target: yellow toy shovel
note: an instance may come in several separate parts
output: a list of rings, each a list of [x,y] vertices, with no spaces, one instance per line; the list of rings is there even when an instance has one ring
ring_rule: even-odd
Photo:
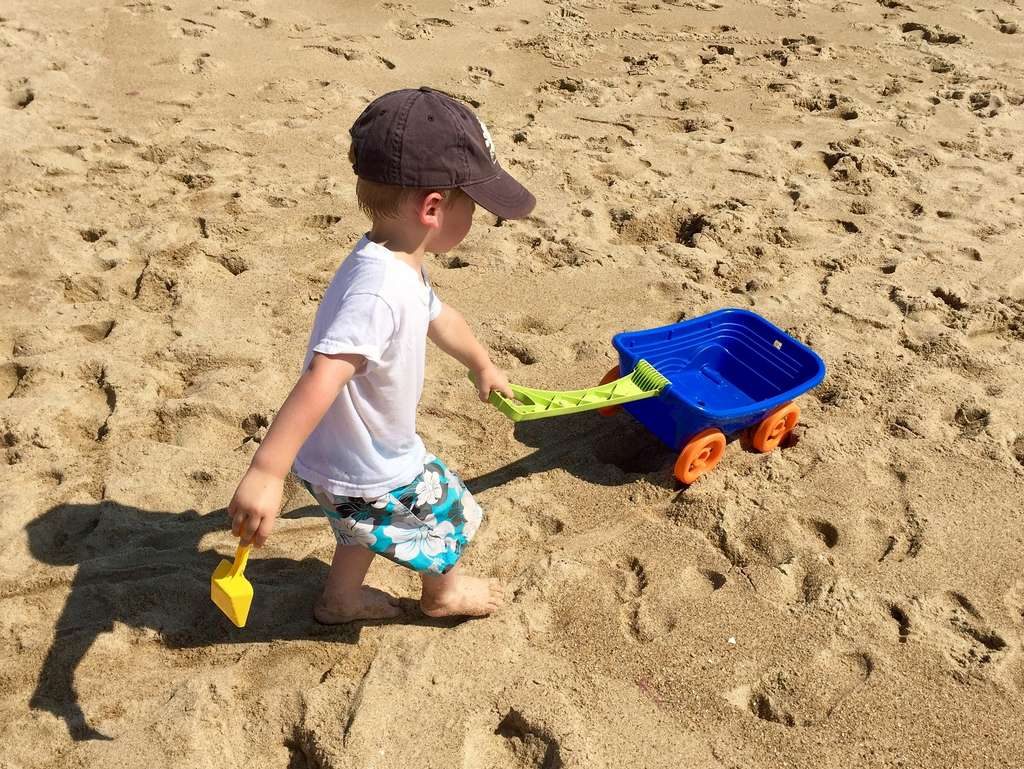
[[[244,628],[253,598],[253,587],[243,574],[251,546],[247,545],[238,545],[233,563],[225,559],[221,561],[211,578],[211,599],[237,627]]]

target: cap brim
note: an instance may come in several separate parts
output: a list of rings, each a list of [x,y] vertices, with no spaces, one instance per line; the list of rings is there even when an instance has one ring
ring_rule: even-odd
[[[478,204],[493,214],[504,219],[513,219],[522,218],[530,214],[536,203],[535,197],[527,189],[504,170],[499,167],[499,175],[489,180],[468,185],[460,185],[461,189]]]

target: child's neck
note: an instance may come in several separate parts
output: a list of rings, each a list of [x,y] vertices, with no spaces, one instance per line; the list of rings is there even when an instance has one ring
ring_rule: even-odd
[[[418,231],[414,232],[402,222],[387,220],[380,222],[375,222],[367,236],[372,241],[385,247],[394,253],[397,258],[413,267],[418,272],[422,271],[426,250],[426,234]]]

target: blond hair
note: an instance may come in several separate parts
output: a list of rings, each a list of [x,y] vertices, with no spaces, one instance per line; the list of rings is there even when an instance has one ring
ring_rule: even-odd
[[[357,177],[356,196],[359,208],[370,220],[396,218],[407,201],[417,199],[433,192],[440,193],[448,206],[463,192],[459,188],[443,189],[417,188],[380,183]],[[349,153],[349,160],[354,166],[355,160],[354,147],[350,146]]]

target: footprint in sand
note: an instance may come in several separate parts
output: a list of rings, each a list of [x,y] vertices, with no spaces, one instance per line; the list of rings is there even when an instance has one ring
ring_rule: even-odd
[[[331,55],[342,58],[346,61],[353,61],[357,62],[368,61],[374,62],[388,69],[395,69],[397,65],[393,62],[381,56],[375,54],[371,55],[364,51],[331,45],[315,44],[302,46],[305,48],[323,51]]]
[[[978,13],[982,20],[1001,33],[1008,35],[1016,35],[1020,30],[1020,25],[1015,21],[1007,17],[1004,17],[993,11],[989,10],[979,10]]]
[[[623,606],[621,611],[625,635],[634,642],[647,643],[672,631],[677,625],[676,619],[665,606],[658,603],[651,603],[647,596],[647,592],[650,585],[648,572],[641,560],[635,556],[629,558],[620,566],[621,584],[619,592],[619,598]],[[724,584],[724,575],[711,571],[712,576],[706,577],[710,586],[722,580],[720,584]]]
[[[976,438],[983,434],[991,423],[991,411],[972,399],[963,402],[957,406],[953,419],[954,425],[959,428],[961,435],[966,438]]]
[[[556,769],[563,766],[559,739],[542,726],[533,723],[516,709],[510,709],[492,731],[485,729],[474,730],[467,738],[464,751],[464,769]]]
[[[955,32],[947,31],[937,25],[931,26],[915,22],[904,22],[900,28],[906,41],[917,41],[921,40],[932,45],[945,45],[962,43],[966,41],[963,35]]]
[[[16,110],[22,110],[26,108],[35,100],[36,96],[35,92],[27,79],[22,78],[8,83],[6,87],[6,103],[9,108]]]
[[[1008,643],[1002,635],[987,624],[981,613],[965,595],[951,590],[944,597],[939,607],[947,624],[947,638],[950,629],[953,635],[947,646],[947,653],[957,667],[952,674],[958,681],[965,682],[972,677],[987,677],[1003,658],[1008,648]]]
[[[901,606],[895,603],[888,604],[888,611],[890,618],[897,624],[898,639],[900,643],[906,643],[911,633],[911,622],[907,611]]]
[[[830,718],[834,712],[847,702],[867,683],[875,669],[874,661],[868,654],[861,652],[838,652],[827,650],[804,666],[771,670],[752,686],[737,688],[726,697],[733,704],[747,709],[758,718],[788,727],[817,725]]]
[[[6,399],[16,397],[24,393],[24,389],[28,383],[30,370],[27,366],[13,362],[9,362],[0,365],[0,398]]]
[[[634,640],[640,641],[649,640],[653,637],[641,625],[641,604],[644,592],[648,586],[647,576],[644,567],[638,559],[630,558],[622,569],[623,584],[621,590],[621,599],[625,605],[623,612],[628,635]]]
[[[471,65],[467,67],[468,76],[467,81],[474,85],[486,84],[502,86],[505,84],[494,79],[494,71],[488,67],[482,66]]]
[[[525,333],[534,334],[540,336],[546,336],[557,333],[564,329],[564,326],[557,327],[550,322],[533,315],[520,315],[511,320],[508,324],[508,327],[514,330]]]
[[[154,411],[149,438],[157,442],[189,448],[199,448],[205,446],[214,446],[226,450],[236,450],[250,442],[258,443],[266,429],[247,423],[242,426],[228,413],[211,403],[193,399],[166,402]],[[249,433],[247,427],[253,430]]]
[[[722,572],[712,568],[701,568],[685,567],[679,572],[675,581],[675,587],[679,588],[682,595],[689,599],[707,600],[728,584],[728,577]]]
[[[690,248],[698,247],[700,237],[711,224],[709,214],[674,208],[650,213],[641,213],[625,208],[614,208],[609,211],[610,225],[623,242],[638,245],[675,242]]]
[[[148,260],[136,279],[132,298],[136,301],[137,306],[148,312],[166,312],[176,306],[179,300],[178,283],[174,278],[162,274],[158,267],[154,267],[152,258]]]
[[[94,323],[82,324],[72,327],[73,331],[86,341],[93,343],[102,341],[108,338],[117,324],[112,320],[108,320]]]
[[[209,75],[218,65],[214,63],[210,53],[206,52],[202,52],[195,56],[186,56],[180,67],[185,73],[193,75]]]
[[[19,446],[23,441],[23,437],[17,434],[9,425],[6,421],[0,420],[0,429],[2,429],[2,433],[0,433],[0,446],[4,451],[4,460],[8,466],[12,466],[21,463],[24,458],[23,451]]]
[[[860,117],[860,113],[854,108],[851,98],[830,92],[802,96],[795,99],[793,104],[797,107],[813,114],[819,114],[833,116],[848,121],[855,120]]]
[[[117,406],[117,392],[113,384],[109,381],[106,367],[98,363],[90,363],[82,369],[79,381],[73,395],[74,408],[66,411],[55,418],[55,422],[69,443],[85,450],[106,440],[110,432],[109,421]]]
[[[103,279],[94,275],[65,275],[60,279],[63,289],[62,297],[65,302],[73,304],[80,303],[108,301],[109,297],[109,287]]]
[[[701,570],[701,573],[710,585],[712,591],[717,591],[723,588],[727,582],[726,576],[720,572],[709,569]]]
[[[388,22],[387,27],[392,30],[402,40],[410,40],[421,39],[428,40],[433,38],[437,29],[449,28],[454,26],[453,22],[444,18],[430,17],[416,21],[409,19],[403,19],[396,21]],[[411,8],[397,9],[407,13],[413,13]]]
[[[183,184],[191,191],[199,191],[207,189],[215,184],[215,179],[211,176],[207,174],[195,173],[184,173],[180,174],[175,174],[173,177]]]
[[[987,623],[982,613],[965,594],[955,591],[949,591],[943,594],[888,605],[888,612],[898,631],[898,639],[902,644],[910,641],[941,649],[952,664],[950,672],[957,681],[966,683],[973,678],[993,679],[1003,677],[1003,662],[1012,657],[1006,637]]]
[[[898,10],[915,11],[912,7],[901,0],[878,0],[878,3],[883,7],[894,10]]]
[[[241,427],[245,435],[242,441],[243,444],[250,441],[259,444],[265,436],[270,424],[272,420],[272,415],[253,413],[244,418],[241,423]]]
[[[337,224],[342,221],[342,216],[335,214],[324,213],[309,215],[304,219],[303,224],[308,227],[315,229],[327,229]]]
[[[138,2],[131,2],[121,6],[126,10],[133,15],[147,15],[158,11],[168,12],[173,10],[172,6],[165,4],[158,4],[145,0]]]
[[[822,519],[810,519],[803,522],[805,529],[812,535],[814,539],[822,544],[829,549],[835,548],[839,541],[839,531],[834,525],[827,521]]]
[[[237,276],[247,271],[250,267],[246,259],[237,253],[233,252],[222,252],[212,253],[204,251],[205,255],[214,263],[220,266],[233,276]]]
[[[1001,96],[991,91],[986,90],[972,92],[967,95],[968,106],[972,113],[981,118],[991,118],[999,115],[1004,105],[1004,101]]]
[[[45,488],[54,488],[62,485],[65,481],[66,476],[64,470],[56,467],[52,467],[37,474],[37,478],[40,484]]]
[[[252,11],[248,10],[242,10],[239,12],[246,20],[247,25],[256,29],[267,29],[274,23],[272,19],[268,17],[258,15]]]
[[[509,357],[518,361],[520,364],[529,366],[537,363],[538,358],[534,351],[527,345],[519,341],[506,339],[492,344],[492,349]]]
[[[980,612],[967,597],[960,593],[951,590],[947,595],[952,611],[950,618],[950,622],[957,631],[980,644],[990,651],[999,651],[1007,647],[1007,643],[999,634],[990,629],[982,627],[979,623],[984,621]]]
[[[294,208],[299,202],[295,199],[290,197],[279,195],[267,195],[265,199],[268,205],[274,208]]]
[[[216,31],[216,26],[210,23],[189,18],[182,18],[179,27],[179,31],[182,36],[196,38],[200,38],[205,37],[211,33]]]
[[[952,310],[957,311],[967,310],[969,305],[956,290],[946,287],[939,286],[932,290],[932,295],[943,303]]]
[[[890,467],[891,477],[895,482],[891,491],[878,497],[891,500],[897,512],[896,520],[883,522],[883,526],[890,526],[890,533],[885,537],[878,560],[880,562],[899,562],[917,557],[925,543],[925,531],[924,522],[914,506],[908,489],[909,483],[907,472],[898,468]]]

